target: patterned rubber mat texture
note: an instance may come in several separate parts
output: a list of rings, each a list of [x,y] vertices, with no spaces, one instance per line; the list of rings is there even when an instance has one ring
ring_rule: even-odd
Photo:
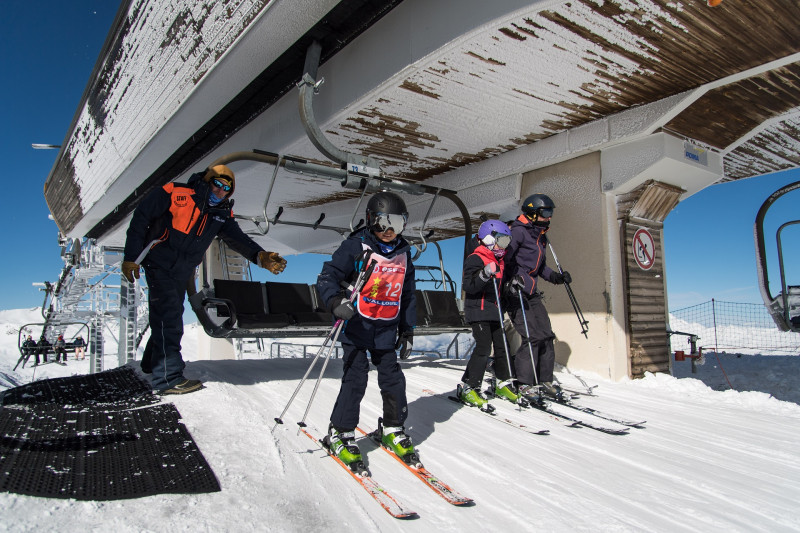
[[[172,403],[145,406],[159,400],[130,367],[91,375],[47,380],[7,391],[0,412],[0,490],[27,495],[84,500],[117,500],[166,493],[195,493],[216,492],[221,490],[216,477],[184,425],[180,423],[180,414]]]
[[[55,404],[60,406],[81,405],[103,405],[107,410],[117,406],[125,409],[158,403],[160,399],[152,394],[150,385],[139,377],[132,368],[125,366],[95,374],[41,380],[5,391],[2,401],[3,405]]]

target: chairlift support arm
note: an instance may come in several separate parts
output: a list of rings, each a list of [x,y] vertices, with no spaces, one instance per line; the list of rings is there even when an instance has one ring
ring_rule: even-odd
[[[314,146],[335,165],[313,163],[301,158],[258,150],[250,152],[236,152],[220,157],[210,165],[229,164],[235,161],[247,160],[267,163],[275,166],[268,188],[263,208],[265,229],[261,230],[257,217],[242,217],[252,221],[263,235],[267,233],[270,223],[276,223],[277,217],[270,222],[267,212],[267,207],[277,176],[278,168],[282,167],[289,172],[340,181],[342,187],[361,191],[361,196],[351,218],[350,229],[354,231],[353,222],[366,193],[382,191],[400,192],[414,195],[433,194],[434,198],[429,208],[420,231],[424,250],[425,238],[422,232],[438,196],[443,196],[451,200],[458,208],[464,222],[465,235],[464,258],[468,255],[468,240],[472,233],[471,220],[468,210],[455,191],[408,182],[386,177],[373,157],[342,151],[327,139],[318,125],[313,110],[313,98],[324,80],[316,80],[321,53],[321,45],[315,40],[307,50],[303,77],[298,84],[300,117],[307,135]],[[316,225],[321,229],[340,229]],[[300,224],[281,221],[285,224]]]
[[[767,266],[767,257],[764,233],[764,221],[769,208],[781,197],[790,192],[800,189],[800,181],[796,181],[778,189],[774,192],[764,201],[757,214],[754,225],[754,237],[756,249],[756,260],[759,288],[765,305],[781,331],[796,331],[790,319],[789,312],[788,291],[786,285],[780,235],[784,228],[800,222],[800,220],[784,223],[776,232],[781,283],[781,291],[780,298],[772,296],[769,286],[769,278]]]

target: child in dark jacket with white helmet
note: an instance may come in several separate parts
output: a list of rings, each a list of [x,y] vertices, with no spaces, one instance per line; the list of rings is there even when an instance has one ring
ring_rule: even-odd
[[[497,383],[493,392],[497,396],[516,403],[520,397],[513,390],[510,359],[503,334],[501,307],[498,303],[499,285],[503,277],[505,250],[511,239],[511,231],[504,222],[497,220],[487,220],[481,224],[477,236],[479,244],[464,262],[462,284],[465,295],[464,311],[466,321],[471,325],[475,343],[475,347],[462,377],[463,385],[458,386],[458,397],[466,404],[482,408],[486,405],[487,399],[480,394],[480,388],[485,372],[489,356],[494,346],[494,366]]]
[[[396,351],[400,349],[400,358],[404,360],[410,354],[416,322],[415,274],[408,242],[400,235],[405,227],[408,215],[405,204],[399,196],[390,192],[379,192],[369,200],[366,211],[366,227],[353,232],[333,254],[330,261],[325,262],[316,284],[320,296],[336,318],[348,321],[339,337],[343,350],[343,375],[340,390],[330,418],[329,434],[323,440],[331,451],[353,470],[362,473],[367,472],[353,434],[359,422],[360,403],[366,391],[370,361],[377,368],[378,382],[383,400],[383,416],[378,425],[382,443],[408,463],[419,462],[414,446],[402,427],[408,415],[405,381]],[[353,304],[341,286],[342,282],[350,283],[358,275],[358,269],[372,260],[378,261]],[[370,257],[364,258],[365,251]]]

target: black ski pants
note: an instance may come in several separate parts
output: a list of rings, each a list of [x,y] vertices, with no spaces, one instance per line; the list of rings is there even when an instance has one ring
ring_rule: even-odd
[[[480,390],[481,385],[486,369],[489,356],[494,346],[494,365],[495,377],[501,382],[510,379],[511,375],[506,355],[505,342],[501,323],[496,321],[483,321],[471,323],[475,346],[461,380],[470,387]]]
[[[360,404],[365,394],[368,381],[369,362],[367,356],[367,349],[343,343],[343,374],[340,390],[329,421],[338,431],[353,431],[359,423]],[[369,349],[371,361],[376,368],[378,375],[378,383],[383,401],[383,425],[387,427],[402,426],[407,418],[407,403],[405,378],[394,350],[385,350]]]
[[[183,333],[183,314],[187,280],[173,278],[167,270],[148,266],[145,270],[148,287],[149,320],[152,344],[150,363],[152,371],[152,389],[159,391],[171,388],[183,381],[183,370],[185,366],[181,352],[181,341]]]
[[[536,293],[533,297],[522,297],[523,306],[518,305],[511,307],[508,311],[515,329],[523,340],[515,355],[515,366],[517,380],[522,384],[533,385],[537,383],[536,376],[539,383],[552,382],[555,361],[554,340],[555,336],[552,330],[549,316],[540,295]],[[534,376],[534,363],[536,372]]]

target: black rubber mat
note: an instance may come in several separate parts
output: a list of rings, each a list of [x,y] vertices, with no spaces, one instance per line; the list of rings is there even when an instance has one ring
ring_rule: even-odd
[[[91,500],[117,500],[166,493],[200,493],[221,491],[217,479],[187,429],[180,421],[180,414],[171,402],[142,408],[138,383],[126,380],[124,368],[119,371],[51,380],[48,387],[38,382],[38,387],[24,386],[24,393],[12,388],[6,398],[21,400],[0,407],[0,490],[34,496]],[[127,410],[123,390],[113,394],[104,388],[120,384],[135,385],[126,392],[131,395]],[[91,389],[110,401],[105,403],[86,396]],[[137,381],[145,385],[132,369],[128,369]],[[147,394],[159,401],[147,387]],[[80,403],[75,400],[80,397],[87,401]]]
[[[118,402],[124,409],[157,403],[161,400],[152,393],[151,386],[127,365],[95,374],[41,380],[5,391],[2,398],[2,405],[27,405],[47,403],[61,405],[104,405],[109,409]]]

